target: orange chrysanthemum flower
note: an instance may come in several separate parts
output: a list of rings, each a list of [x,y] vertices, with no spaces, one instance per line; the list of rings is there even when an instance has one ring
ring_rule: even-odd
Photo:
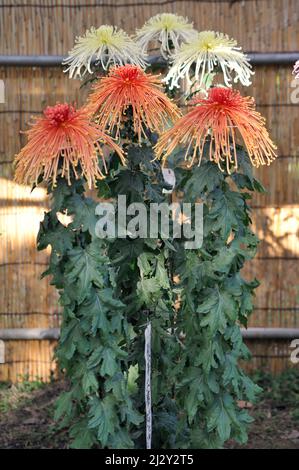
[[[102,179],[104,176],[98,165],[98,154],[102,159],[106,171],[106,166],[101,144],[106,144],[119,155],[120,159],[124,162],[124,157],[122,151],[112,139],[104,133],[99,126],[91,122],[88,113],[83,109],[76,110],[73,106],[66,104],[56,104],[55,106],[46,108],[43,117],[36,118],[31,129],[26,132],[29,141],[16,157],[16,169],[15,180],[20,183],[36,183],[42,174],[45,181],[51,180],[55,186],[58,173],[67,179],[70,185],[70,174],[72,169],[76,178],[78,178],[77,168],[79,164],[82,174],[86,179],[90,188],[94,185],[97,179]]]
[[[145,130],[148,129],[151,131],[160,133],[165,129],[168,122],[176,119],[179,115],[179,111],[175,104],[163,93],[161,84],[157,76],[150,74],[146,74],[140,67],[131,65],[126,65],[112,68],[107,77],[102,78],[94,87],[88,101],[87,108],[90,113],[95,114],[95,119],[101,127],[106,128],[110,131],[115,131],[116,137],[119,136],[120,129],[124,119],[124,115],[129,107],[132,109],[134,130],[140,140],[142,136],[146,137]]]
[[[249,155],[252,165],[256,167],[260,165],[270,164],[276,157],[275,151],[276,147],[271,140],[265,126],[265,120],[255,109],[254,99],[250,97],[242,97],[239,92],[228,88],[218,87],[210,89],[206,99],[195,98],[192,103],[195,107],[183,117],[177,121],[175,125],[161,136],[155,148],[157,157],[162,157],[164,161],[178,145],[187,145],[186,158],[188,157],[190,147],[194,147],[189,166],[192,166],[198,155],[200,164],[205,143],[209,141],[209,159],[217,164],[222,171],[224,162],[228,173],[230,173],[232,165],[236,169],[238,167],[236,146],[237,140],[241,137]]]

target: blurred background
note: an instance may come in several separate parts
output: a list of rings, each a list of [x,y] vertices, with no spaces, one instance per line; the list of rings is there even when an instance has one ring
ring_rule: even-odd
[[[189,17],[196,29],[221,31],[236,39],[245,52],[299,52],[299,0],[191,0],[187,1],[161,0],[104,0],[32,0],[28,1],[0,0],[0,55],[66,55],[73,45],[76,36],[84,33],[87,28],[104,24],[116,25],[132,33],[154,14],[170,12]],[[84,100],[87,91],[80,91],[80,81],[69,79],[60,66],[17,66],[0,64],[0,78],[5,84],[5,102],[0,104],[0,329],[54,328],[59,326],[60,316],[55,289],[50,286],[48,278],[40,280],[40,276],[47,266],[47,253],[36,251],[35,241],[40,221],[48,204],[45,191],[40,188],[31,193],[29,187],[17,185],[13,180],[13,157],[27,141],[21,131],[27,130],[31,115],[39,114],[45,106],[65,101],[76,102],[79,106]],[[293,63],[256,64],[252,87],[242,92],[255,97],[258,109],[266,118],[269,131],[278,148],[279,157],[271,166],[258,169],[255,173],[269,192],[252,200],[254,225],[261,242],[257,258],[246,267],[246,276],[258,278],[261,282],[255,301],[255,310],[249,326],[294,328],[299,326],[299,245],[298,241],[299,219],[298,183],[299,179],[299,104],[294,98]],[[49,380],[56,373],[53,359],[54,339],[16,340],[5,340],[5,362],[0,365],[0,381],[8,380],[15,381],[24,376],[33,379]],[[250,369],[265,368],[277,373],[290,365],[290,339],[247,339],[253,355]]]

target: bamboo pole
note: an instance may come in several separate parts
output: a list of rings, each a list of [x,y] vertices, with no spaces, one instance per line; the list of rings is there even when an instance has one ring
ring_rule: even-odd
[[[0,329],[0,339],[5,340],[56,340],[60,337],[60,332],[59,328],[6,328]],[[299,328],[275,328],[251,327],[247,329],[242,328],[241,330],[243,338],[254,339],[292,339],[299,338]]]
[[[0,66],[23,66],[55,67],[60,65],[65,57],[62,55],[0,55]],[[294,64],[299,58],[299,52],[273,52],[261,53],[258,52],[254,53],[246,53],[252,65],[281,65]],[[154,65],[165,66],[166,62],[162,56],[156,55],[147,57],[148,64]]]

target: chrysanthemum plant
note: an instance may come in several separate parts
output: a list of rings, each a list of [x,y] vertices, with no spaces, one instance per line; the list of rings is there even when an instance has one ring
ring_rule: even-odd
[[[209,31],[197,33],[185,18],[164,14],[151,18],[132,39],[121,30],[106,26],[91,29],[77,41],[66,62],[70,76],[93,74],[101,66],[101,76],[93,86],[86,105],[78,110],[66,104],[47,108],[28,133],[28,143],[17,157],[16,177],[18,182],[47,183],[52,203],[51,210],[45,214],[38,236],[38,249],[52,248],[48,272],[60,294],[63,316],[57,356],[68,380],[68,390],[60,396],[55,416],[62,427],[69,426],[73,447],[130,448],[219,448],[231,437],[242,443],[246,442],[246,427],[252,418],[238,405],[242,401],[254,401],[259,388],[242,371],[238,362],[251,356],[243,342],[240,326],[245,326],[253,308],[252,299],[257,280],[246,281],[240,274],[245,262],[255,257],[258,241],[251,229],[249,200],[252,193],[265,191],[252,172],[252,166],[267,165],[275,158],[275,148],[266,130],[263,118],[255,111],[254,100],[231,89],[232,79],[248,86],[252,72],[247,59],[234,41],[222,34]],[[201,203],[203,207],[203,240],[201,246],[186,250],[185,240],[159,230],[155,237],[150,236],[149,204],[171,203],[172,199],[180,203]],[[144,71],[147,48],[154,41],[160,42],[161,53],[169,68],[164,79],[169,93],[186,77],[193,96],[186,100],[188,111],[183,116],[176,105],[163,90],[161,78]],[[112,238],[101,238],[96,228],[100,218],[96,206],[100,199],[115,202],[115,217],[123,220]],[[140,203],[147,208],[147,228],[139,226],[134,238],[129,233],[134,220],[117,204],[118,196],[126,196],[126,204],[135,204],[135,217]],[[175,188],[164,179],[165,167],[172,168],[175,176]],[[223,74],[224,86],[213,86],[212,79],[217,71]],[[97,198],[86,197],[86,187],[97,189]],[[150,342],[145,345],[145,330],[151,325]],[[193,227],[197,219],[192,211],[190,223]],[[175,218],[169,216],[169,225],[175,225]]]

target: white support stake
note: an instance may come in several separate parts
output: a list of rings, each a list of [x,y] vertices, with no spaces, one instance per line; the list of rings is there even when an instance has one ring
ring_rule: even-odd
[[[151,392],[151,324],[149,321],[145,330],[145,349],[144,353],[145,361],[145,396],[146,418],[146,448],[151,450],[152,432],[152,415]]]

